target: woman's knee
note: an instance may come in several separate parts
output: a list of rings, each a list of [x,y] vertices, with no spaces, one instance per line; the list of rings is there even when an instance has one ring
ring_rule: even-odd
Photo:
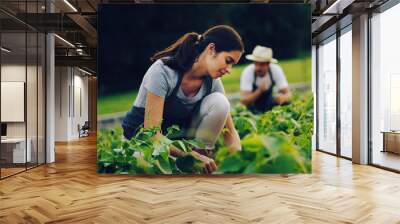
[[[209,106],[209,112],[217,113],[218,114],[225,115],[229,113],[230,108],[230,104],[228,100],[224,94],[217,92],[209,94],[206,98],[205,96],[204,101],[206,102],[203,102]]]

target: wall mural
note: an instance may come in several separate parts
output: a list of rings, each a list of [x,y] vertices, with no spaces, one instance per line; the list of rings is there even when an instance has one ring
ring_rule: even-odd
[[[99,5],[98,18],[98,101],[97,164],[99,173],[134,174],[244,174],[267,173],[311,173],[311,139],[313,131],[313,95],[311,91],[311,10],[308,4],[160,4],[114,5]]]

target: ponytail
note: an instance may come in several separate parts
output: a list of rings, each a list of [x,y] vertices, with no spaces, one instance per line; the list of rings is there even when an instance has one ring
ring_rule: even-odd
[[[164,63],[172,68],[177,70],[180,72],[185,72],[190,70],[196,59],[204,50],[210,42],[216,44],[216,52],[237,50],[242,51],[244,50],[244,46],[240,36],[232,27],[224,25],[218,25],[220,26],[215,26],[209,29],[202,35],[195,32],[187,33],[170,46],[151,57],[151,61],[154,62],[159,59],[162,59]]]
[[[185,71],[189,70],[193,64],[195,60],[200,53],[196,47],[198,39],[200,35],[194,32],[191,32],[186,34],[180,38],[174,43],[170,46],[162,51],[158,52],[151,58],[152,63],[153,62],[161,58],[168,56],[172,56],[172,58],[166,59],[163,61],[169,65],[176,68],[180,70]]]

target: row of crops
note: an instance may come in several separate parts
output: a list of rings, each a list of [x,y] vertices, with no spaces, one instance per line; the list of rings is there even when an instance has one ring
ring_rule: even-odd
[[[301,94],[294,95],[291,104],[283,106],[276,106],[271,111],[258,115],[253,114],[244,107],[239,105],[234,108],[231,112],[235,126],[241,138],[242,150],[232,153],[224,146],[222,134],[218,140],[214,157],[219,169],[213,174],[236,173],[311,173],[311,141],[313,126],[313,98],[311,93]],[[164,137],[156,141],[150,139],[158,132],[157,128],[143,129],[131,140],[124,140],[122,136],[122,130],[118,128],[110,130],[102,130],[98,132],[97,145],[97,164],[99,173],[138,174],[185,174],[202,173],[202,164],[190,155],[176,158],[169,155],[169,145],[172,144],[184,152],[190,152],[194,147],[202,148],[201,143],[191,140],[172,140],[167,137],[179,130],[177,126],[171,126]]]

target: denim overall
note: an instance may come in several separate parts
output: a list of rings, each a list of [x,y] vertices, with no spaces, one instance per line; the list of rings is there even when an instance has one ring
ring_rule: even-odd
[[[272,76],[272,73],[270,69],[269,71],[269,75],[271,82],[271,86],[258,97],[254,104],[249,107],[249,110],[253,112],[254,113],[260,113],[265,112],[271,109],[272,109],[273,106],[277,105],[277,104],[273,96],[273,87],[275,86],[275,82]],[[254,79],[252,92],[256,91],[257,87],[256,82],[256,75],[254,72]]]
[[[183,77],[180,73],[177,84],[170,95],[165,99],[164,106],[163,118],[161,128],[162,132],[166,133],[168,127],[174,125],[178,125],[180,128],[180,132],[173,136],[170,136],[170,139],[178,139],[186,137],[185,134],[187,130],[190,126],[192,120],[192,116],[198,113],[200,108],[201,103],[205,96],[209,95],[211,93],[212,83],[212,79],[210,76],[206,76],[204,80],[206,87],[206,93],[195,105],[191,110],[185,107],[181,100],[177,97],[177,93],[180,87]],[[140,130],[144,123],[144,118],[145,108],[137,107],[133,106],[129,112],[126,115],[122,123],[125,138],[130,139]]]

